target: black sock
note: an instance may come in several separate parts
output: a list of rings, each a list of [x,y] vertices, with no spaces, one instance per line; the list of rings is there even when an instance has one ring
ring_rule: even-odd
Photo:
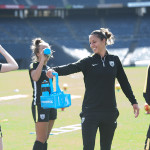
[[[43,145],[44,145],[43,148],[43,150],[47,150],[47,145],[48,145],[46,141]]]
[[[44,144],[39,141],[35,141],[33,148],[33,150],[45,150],[43,149],[44,145]]]

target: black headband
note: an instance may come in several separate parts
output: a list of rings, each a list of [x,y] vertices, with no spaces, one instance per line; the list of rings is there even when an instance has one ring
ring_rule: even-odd
[[[107,39],[106,35],[101,32],[95,31],[90,34],[92,35],[98,35],[99,37],[103,39],[104,37],[107,41]]]

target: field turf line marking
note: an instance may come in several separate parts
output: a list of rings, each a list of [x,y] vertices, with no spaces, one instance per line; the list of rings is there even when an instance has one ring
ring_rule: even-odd
[[[25,98],[29,96],[27,95],[23,95],[19,94],[21,95],[16,95],[10,96],[0,97],[0,101],[9,100],[16,99]]]
[[[52,133],[51,131],[50,135],[57,135],[70,132],[76,131],[81,129],[81,124],[74,124],[76,125],[71,125],[63,127],[57,128],[52,129]],[[28,133],[31,134],[35,134],[35,132],[30,132],[32,133]]]

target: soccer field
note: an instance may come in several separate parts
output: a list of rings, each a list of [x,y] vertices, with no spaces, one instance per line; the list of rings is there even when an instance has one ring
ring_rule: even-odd
[[[2,74],[0,74],[0,98],[0,123],[2,128],[3,136],[4,150],[31,150],[35,139],[35,134],[30,134],[35,132],[33,119],[32,118],[31,112],[32,90],[28,72],[28,70],[20,70]],[[116,91],[116,95],[117,103],[119,109],[120,115],[118,119],[118,127],[117,127],[112,145],[112,150],[142,150],[144,146],[145,138],[147,130],[149,125],[149,121],[150,115],[146,115],[143,107],[145,102],[143,96],[143,90],[145,81],[146,73],[146,67],[133,67],[129,68],[125,68],[126,73],[133,90],[135,96],[138,101],[140,108],[140,115],[135,120],[132,107],[130,103],[123,93],[122,91]],[[58,117],[55,123],[54,128],[58,128],[67,126],[72,125],[80,124],[80,119],[79,114],[81,111],[81,107],[84,94],[84,90],[83,75],[80,73],[79,73],[59,78],[60,87],[62,88],[64,83],[68,83],[68,88],[67,92],[74,96],[72,100],[72,104],[71,107],[67,108],[63,111],[60,109],[58,109]],[[82,150],[82,142],[81,129],[70,132],[67,132],[56,135],[51,135],[48,141],[49,146],[48,147],[49,150]],[[95,150],[99,150],[99,132],[96,137]],[[21,98],[11,98],[8,100],[1,97],[10,96],[14,95],[20,95]],[[57,131],[54,132],[57,133]]]

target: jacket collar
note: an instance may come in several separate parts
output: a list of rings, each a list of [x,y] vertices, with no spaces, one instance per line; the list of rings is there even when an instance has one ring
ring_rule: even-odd
[[[102,58],[99,54],[95,54],[95,52],[92,56],[95,58]],[[109,55],[108,51],[106,50],[105,56],[103,58],[107,56],[108,55]]]

